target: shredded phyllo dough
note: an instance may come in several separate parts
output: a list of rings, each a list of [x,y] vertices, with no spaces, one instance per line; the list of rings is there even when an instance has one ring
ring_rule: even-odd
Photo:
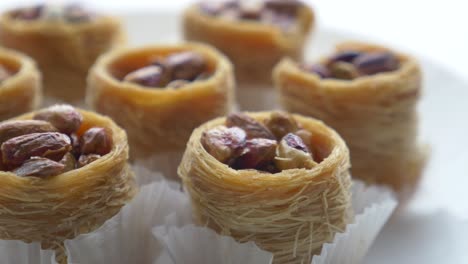
[[[182,162],[179,168],[179,174],[183,180],[184,185],[191,197],[196,221],[201,225],[207,225],[221,234],[231,236],[240,242],[253,241],[262,248],[275,254],[274,263],[308,263],[314,254],[319,254],[323,244],[332,240],[336,232],[342,232],[351,216],[350,197],[349,152],[343,140],[332,130],[319,121],[294,115],[296,121],[322,141],[322,147],[328,150],[328,157],[311,170],[301,169],[292,169],[273,174],[254,170],[235,170],[218,161],[204,149],[200,140],[204,131],[222,124],[225,119],[221,118],[212,121],[195,130],[189,142]],[[257,120],[265,120],[271,113],[249,114]]]
[[[126,40],[126,35],[122,28],[121,21],[115,17],[103,15],[86,23],[63,23],[55,20],[49,21],[37,20],[25,21],[14,18],[12,11],[0,14],[0,46],[11,48],[22,52],[33,58],[37,63],[41,71],[43,79],[44,93],[49,96],[72,102],[85,96],[86,78],[89,69],[100,55],[117,46],[124,44]]]
[[[173,150],[183,150],[188,139],[194,128],[211,119],[226,114],[232,107],[234,103],[234,83],[231,63],[221,54],[214,49],[202,44],[188,43],[182,45],[168,46],[150,46],[138,49],[118,49],[100,58],[90,72],[87,99],[88,104],[97,111],[111,117],[128,132],[132,158],[143,159],[162,151]],[[166,57],[170,54],[184,51],[191,51],[204,56],[207,61],[208,69],[212,74],[208,79],[190,82],[190,84],[176,89],[150,88],[133,83],[119,80],[125,76],[117,76],[120,72],[128,73],[128,68],[137,68],[147,64],[156,59]]]
[[[35,65],[34,61],[24,55],[9,49],[0,48],[0,62],[9,72],[12,75],[0,82],[0,121],[2,121],[30,111],[36,108],[42,100],[42,95],[40,81],[41,75]]]
[[[400,192],[401,198],[406,198],[411,194],[420,178],[425,162],[427,154],[420,146],[417,139],[418,131],[418,119],[416,107],[421,91],[421,73],[417,62],[412,58],[398,53],[401,64],[400,68],[392,72],[378,74],[355,79],[351,81],[330,79],[322,80],[298,68],[296,64],[286,59],[276,67],[274,75],[276,86],[279,91],[282,105],[286,110],[318,118],[337,130],[345,140],[350,150],[352,163],[352,175],[371,184],[375,183],[386,184]],[[337,47],[338,51],[346,50],[369,51],[386,51],[381,47],[357,43],[345,43]]]
[[[310,32],[313,28],[315,20],[315,16],[312,9],[304,4],[300,6],[289,30],[285,32],[277,25],[257,23],[241,22],[235,20],[225,19],[220,19],[215,16],[208,15],[200,9],[199,4],[194,4],[185,10],[182,21],[184,37],[187,40],[208,43],[214,46],[225,54],[232,62],[235,65],[236,77],[242,84],[252,82],[266,83],[271,82],[271,71],[275,64],[283,57],[291,57],[297,59],[301,59],[303,55],[303,50]]]
[[[55,249],[58,263],[67,263],[63,241],[94,230],[118,212],[136,193],[133,174],[127,162],[128,154],[128,148],[126,134],[109,119],[90,112],[80,111],[84,118],[81,129],[86,129],[92,126],[100,126],[109,129],[112,135],[114,144],[111,152],[82,168],[76,169],[50,178],[21,177],[9,172],[0,172],[0,239],[22,240],[26,242],[41,241],[44,249]],[[18,119],[31,119],[34,114],[21,115]]]

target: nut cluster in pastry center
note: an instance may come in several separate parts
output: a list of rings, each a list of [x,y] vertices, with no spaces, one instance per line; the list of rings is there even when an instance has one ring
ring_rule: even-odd
[[[261,23],[270,24],[278,26],[284,30],[288,30],[294,24],[299,8],[304,4],[297,0],[257,0],[255,1],[231,0],[229,1],[205,1],[200,3],[200,9],[206,14],[229,20],[246,20],[257,21]]]
[[[383,51],[366,52],[349,50],[340,52],[332,56],[323,63],[307,65],[303,65],[302,68],[307,71],[316,74],[322,78],[326,79],[329,78],[347,80],[352,80],[363,76],[367,76],[385,72],[395,71],[400,67],[400,63],[397,57],[393,54],[389,52]]]
[[[268,119],[263,122],[259,122],[245,114],[239,113],[230,114],[226,119],[225,125],[221,125],[204,132],[201,139],[201,142],[207,152],[219,161],[228,165],[233,168],[238,170],[247,169],[254,169],[271,173],[275,173],[288,169],[303,168],[310,169],[317,165],[320,161],[318,155],[314,155],[314,147],[311,142],[312,133],[302,128],[296,121],[293,116],[283,112],[273,112]]]
[[[184,51],[171,54],[164,58],[160,58],[156,59],[149,65],[144,66],[129,73],[124,76],[122,81],[127,82],[135,83],[143,86],[157,88],[179,88],[191,82],[206,79],[210,77],[211,73],[208,69],[208,64],[206,59],[199,53],[190,51]]]
[[[86,9],[82,6],[77,4],[68,4],[64,5],[58,4],[41,4],[33,6],[27,7],[14,10],[11,14],[13,18],[26,21],[35,21],[39,20],[50,21],[63,21],[71,23],[77,23],[88,22],[96,18],[96,14]]]
[[[101,127],[94,127],[90,128],[80,135],[77,134],[81,126],[84,117],[70,105],[56,105],[41,111],[34,115],[33,120],[11,120],[0,123],[0,153],[1,157],[0,164],[0,169],[4,171],[10,171],[20,176],[32,176],[41,177],[57,175],[86,165],[96,160],[112,150],[112,139],[109,131]]]

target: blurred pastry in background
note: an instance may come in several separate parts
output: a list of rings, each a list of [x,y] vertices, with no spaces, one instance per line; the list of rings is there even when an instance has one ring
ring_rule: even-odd
[[[274,69],[274,80],[282,105],[286,110],[318,118],[337,130],[345,140],[350,150],[353,177],[359,178],[370,184],[381,184],[388,185],[398,192],[403,199],[408,198],[416,188],[423,170],[427,154],[418,141],[418,114],[416,109],[422,90],[422,74],[417,61],[412,57],[381,46],[355,42],[346,42],[337,46],[334,54],[315,63],[298,63],[286,58]]]
[[[19,8],[5,12],[0,17],[0,45],[21,51],[32,57],[37,62],[44,77],[44,91],[46,96],[52,97],[60,101],[75,102],[83,100],[86,86],[86,75],[89,68],[94,62],[98,56],[124,41],[125,35],[119,19],[115,17],[96,13],[76,4],[42,4],[33,6]]]
[[[183,19],[183,31],[186,40],[208,43],[214,46],[227,55],[234,65],[237,80],[239,85],[238,96],[241,109],[246,110],[267,110],[269,104],[263,105],[263,98],[267,92],[271,93],[271,72],[275,64],[279,62],[285,55],[301,62],[305,45],[314,24],[314,14],[311,8],[298,0],[265,0],[247,1],[236,0],[232,1],[203,1],[195,4],[186,9]]]
[[[137,48],[115,50],[101,57],[91,70],[88,80],[87,102],[94,110],[111,117],[126,130],[129,136],[131,155],[132,159],[141,160],[152,158],[155,164],[151,166],[163,171],[167,177],[176,179],[176,169],[188,139],[195,128],[208,120],[227,114],[232,108],[234,104],[234,76],[231,64],[228,59],[216,50],[206,45],[201,44],[185,43],[187,44],[150,46]]]
[[[33,110],[38,107],[42,100],[42,80],[41,75],[34,61],[27,56],[15,51],[8,49],[0,48],[0,121],[8,119]]]

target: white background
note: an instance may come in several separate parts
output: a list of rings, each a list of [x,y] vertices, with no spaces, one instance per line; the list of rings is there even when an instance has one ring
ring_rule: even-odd
[[[306,0],[315,8],[321,25],[330,28],[340,29],[359,34],[409,51],[428,58],[445,66],[468,80],[468,1],[464,0],[374,0]],[[85,0],[83,2],[105,9],[109,9],[118,12],[132,12],[144,10],[145,12],[169,10],[180,10],[192,1],[187,0]],[[0,0],[0,9],[19,5],[32,1]],[[50,2],[61,2],[57,0]]]

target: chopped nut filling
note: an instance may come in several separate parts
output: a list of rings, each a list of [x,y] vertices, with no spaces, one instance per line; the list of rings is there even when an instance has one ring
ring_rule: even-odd
[[[203,133],[201,142],[207,152],[219,161],[237,170],[248,169],[254,169],[265,172],[274,173],[289,169],[301,169],[299,168],[311,169],[319,163],[314,160],[313,149],[311,143],[312,133],[303,129],[296,121],[292,115],[284,112],[273,112],[270,117],[262,122],[256,120],[245,114],[239,113],[230,114],[226,119],[225,125],[215,127]]]
[[[144,66],[126,74],[121,81],[138,84],[145,87],[162,88],[180,88],[191,82],[201,80],[208,79],[211,75],[208,71],[208,67],[206,59],[201,55],[195,52],[187,51],[174,53],[163,59],[159,58],[150,64]]]
[[[363,52],[348,50],[336,54],[332,56],[323,64],[319,64],[303,65],[302,67],[304,70],[317,75],[321,78],[327,79],[329,78],[345,80],[352,80],[363,76],[367,76],[396,70],[400,67],[400,63],[397,57],[393,54],[389,52]]]
[[[91,21],[97,17],[96,14],[88,10],[82,6],[77,4],[68,4],[64,5],[58,4],[43,4],[39,5],[26,7],[14,10],[12,13],[12,17],[15,19],[27,21],[36,21],[40,20],[49,21],[63,21],[69,23],[82,23]]]
[[[82,167],[96,160],[100,157],[110,152],[112,148],[112,139],[110,134],[106,129],[99,127],[93,127],[87,130],[81,135],[77,134],[84,118],[76,109],[69,105],[56,105],[38,112],[34,117],[34,120],[8,120],[0,123],[0,168],[5,171],[10,171],[19,176],[27,176],[44,177],[56,175]]]
[[[200,4],[200,10],[205,14],[222,18],[228,20],[248,20],[277,26],[286,31],[290,30],[294,25],[299,10],[303,5],[303,3],[297,0],[230,0],[226,1],[205,1]]]

